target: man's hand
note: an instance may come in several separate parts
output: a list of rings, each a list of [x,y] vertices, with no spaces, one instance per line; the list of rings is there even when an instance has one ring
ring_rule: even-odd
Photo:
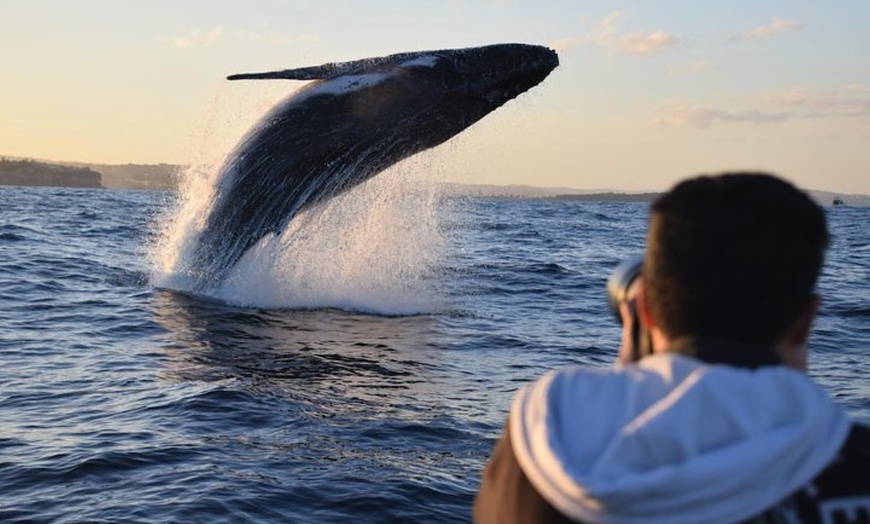
[[[639,360],[649,352],[649,336],[641,325],[637,311],[637,298],[640,288],[641,277],[637,277],[627,291],[625,299],[620,305],[620,314],[622,321],[622,339],[620,348],[617,358],[617,365],[625,365]]]

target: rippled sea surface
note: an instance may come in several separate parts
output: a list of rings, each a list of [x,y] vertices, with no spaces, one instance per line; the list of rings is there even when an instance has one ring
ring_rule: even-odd
[[[430,283],[446,299],[428,314],[392,315],[334,309],[271,309],[234,307],[152,286],[147,249],[155,236],[154,223],[173,198],[165,193],[136,191],[0,188],[0,473],[0,522],[466,522],[484,464],[516,389],[552,367],[577,363],[608,367],[614,356],[619,332],[605,304],[604,285],[611,270],[621,259],[642,249],[647,206],[531,200],[462,199],[447,207],[441,225],[446,241],[440,265]],[[858,418],[870,422],[870,208],[829,209],[833,242],[820,288],[824,302],[812,341],[812,374]]]

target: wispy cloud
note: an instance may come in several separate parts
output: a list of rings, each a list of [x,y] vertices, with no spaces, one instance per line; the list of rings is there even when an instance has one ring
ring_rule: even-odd
[[[237,30],[235,33],[237,37],[253,42],[272,45],[285,45],[295,43],[310,43],[320,41],[320,36],[313,33],[302,33],[295,36],[275,31],[247,30]]]
[[[567,51],[581,44],[583,39],[575,36],[570,36],[564,38],[558,39],[550,42],[549,47],[558,52],[562,53]]]
[[[680,103],[675,103],[660,107],[654,119],[655,124],[663,127],[704,128],[721,123],[739,123],[760,124],[778,122],[784,122],[792,117],[786,112],[766,112],[754,109],[735,111],[713,107]]]
[[[587,40],[601,47],[611,47],[617,39],[617,34],[616,23],[622,16],[622,12],[616,11],[599,21],[596,25],[586,36]]]
[[[650,31],[634,31],[622,34],[617,27],[617,23],[624,15],[618,11],[612,13],[598,22],[594,28],[586,36],[586,40],[595,44],[609,52],[642,55],[648,55],[671,47],[677,43],[677,39],[670,33],[662,30]]]
[[[764,103],[771,107],[779,107],[786,108],[799,112],[802,117],[809,118],[848,117],[870,117],[870,89],[860,85],[850,85],[839,89],[829,90],[798,88],[770,94],[764,97]]]
[[[709,68],[709,63],[705,60],[698,60],[686,65],[671,67],[670,73],[679,75],[680,74],[700,74],[706,72]]]
[[[660,127],[705,128],[720,124],[761,124],[778,123],[800,119],[821,118],[870,118],[870,88],[858,85],[851,85],[837,90],[824,90],[797,88],[771,93],[757,97],[756,101],[745,108],[731,109],[680,102],[665,104],[656,110],[653,122]]]
[[[804,26],[796,21],[775,18],[768,24],[755,27],[742,36],[743,39],[758,40],[762,40],[787,31],[799,30]]]
[[[620,38],[619,42],[621,47],[627,52],[635,54],[650,54],[675,44],[676,40],[674,36],[663,31],[655,31],[650,33],[634,32],[628,34]]]
[[[165,44],[180,48],[190,48],[207,47],[217,42],[221,37],[224,31],[222,26],[217,26],[208,30],[195,29],[183,36],[173,36],[163,35],[159,37],[159,41]]]

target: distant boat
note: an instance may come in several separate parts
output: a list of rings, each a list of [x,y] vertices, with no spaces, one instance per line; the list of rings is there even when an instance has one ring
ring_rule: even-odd
[[[839,197],[835,197],[833,200],[832,205],[835,206],[840,206],[845,205],[845,202]]]

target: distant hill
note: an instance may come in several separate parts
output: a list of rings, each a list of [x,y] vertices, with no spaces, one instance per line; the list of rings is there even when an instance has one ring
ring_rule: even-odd
[[[91,171],[100,176],[98,185],[89,187],[100,187],[122,189],[173,190],[178,187],[180,166],[169,164],[123,164],[119,165],[33,159],[6,156],[3,161],[9,163],[26,163],[37,166],[45,172],[51,171],[56,172]],[[74,183],[66,184],[63,178],[59,178],[61,183],[49,185],[68,185],[75,187]],[[35,185],[47,185],[49,184],[31,184]],[[4,183],[0,178],[0,185]]]
[[[66,185],[74,187],[100,187],[124,189],[173,190],[178,188],[182,166],[167,164],[124,164],[120,165],[71,162],[57,162],[6,157],[0,163],[0,184],[27,185]],[[535,198],[570,201],[603,202],[652,202],[661,192],[638,192],[607,190],[582,190],[571,188],[540,187],[524,185],[501,185],[442,183],[442,190],[446,195],[494,198]],[[820,205],[831,206],[836,198],[841,200],[846,207],[861,207],[870,206],[870,195],[833,193],[828,191],[810,190],[810,194]]]
[[[663,192],[633,192],[609,190],[583,190],[568,188],[552,188],[517,185],[500,186],[496,185],[477,185],[450,183],[444,183],[444,192],[453,195],[495,198],[538,198],[556,200],[594,202],[652,202]],[[821,205],[826,206],[832,206],[835,199],[840,199],[846,207],[870,207],[870,195],[834,193],[829,191],[809,190],[809,195]]]
[[[97,164],[74,164],[88,167],[102,174],[102,186],[108,188],[129,189],[164,190],[173,190],[178,188],[178,175],[180,171],[180,166],[165,164],[150,165],[146,164],[127,164],[119,165]]]
[[[76,167],[36,161],[27,159],[12,159],[0,158],[0,185],[29,186],[48,186],[94,188],[102,187],[101,182],[101,174],[87,167]]]
[[[596,201],[627,202],[644,202],[651,201],[660,193],[646,192],[617,192],[605,190],[582,190],[570,188],[563,188],[541,187],[522,185],[482,185],[451,183],[443,183],[442,188],[443,192],[450,195],[495,198],[540,198],[558,200]]]

